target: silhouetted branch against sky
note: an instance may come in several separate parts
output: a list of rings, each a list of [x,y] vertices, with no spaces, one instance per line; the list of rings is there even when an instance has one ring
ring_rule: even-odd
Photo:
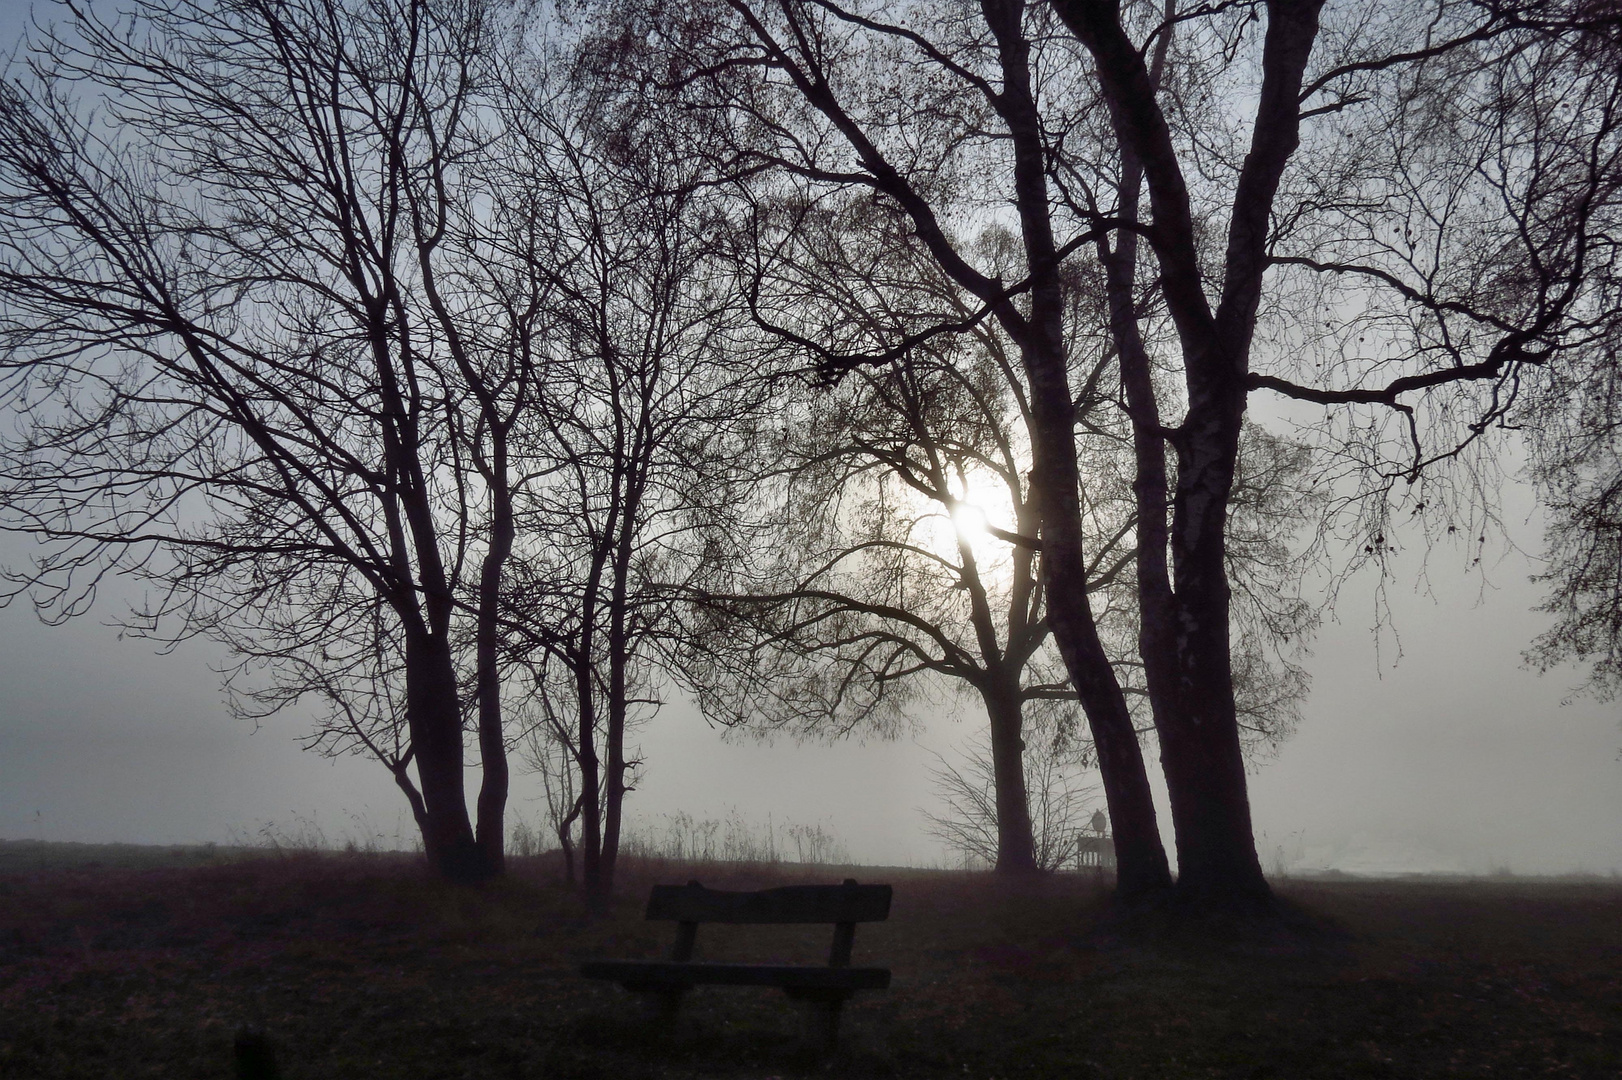
[[[1135,752],[1103,735],[1126,721],[1119,683],[1101,659],[1090,613],[1076,441],[1077,352],[1088,345],[1118,357],[1137,489],[1139,615],[1148,683],[1172,796],[1184,890],[1201,897],[1264,896],[1245,804],[1236,692],[1229,520],[1248,392],[1261,389],[1330,407],[1304,431],[1328,505],[1368,532],[1364,555],[1377,558],[1390,546],[1384,525],[1398,507],[1456,528],[1484,492],[1469,481],[1477,459],[1530,402],[1524,389],[1557,364],[1605,362],[1615,309],[1606,305],[1614,176],[1615,17],[1581,5],[1378,5],[1322,12],[1318,3],[1237,4],[1180,11],[1176,4],[982,4],[978,10],[733,0],[655,14],[628,7],[618,15],[644,50],[620,57],[653,98],[714,124],[717,159],[751,162],[750,189],[765,221],[750,308],[796,341],[834,342],[818,356],[825,365],[877,358],[984,309],[1017,349],[1026,390],[1050,624],[1094,726],[1117,827],[1137,831],[1124,847],[1123,881],[1151,891],[1158,879]],[[798,244],[809,223],[844,204],[869,207],[962,293],[965,302],[920,308],[859,264],[841,273]],[[1067,309],[1065,283],[1092,280],[1111,298],[1109,320]],[[1007,271],[972,242],[991,223],[1019,237]],[[858,295],[873,319],[843,319],[843,297]],[[1298,615],[1268,628],[1278,640],[1301,634]]]
[[[0,254],[8,404],[20,423],[5,456],[5,523],[42,541],[41,558],[13,579],[49,616],[77,614],[90,600],[84,584],[113,569],[156,583],[156,606],[134,615],[139,629],[173,638],[201,634],[226,640],[240,661],[233,685],[246,712],[271,711],[310,695],[331,706],[318,746],[378,755],[412,798],[431,859],[450,876],[479,876],[501,868],[509,729],[500,709],[518,625],[548,614],[533,588],[516,605],[513,572],[567,596],[570,544],[612,554],[608,634],[626,636],[623,592],[634,565],[682,548],[667,520],[750,412],[728,389],[715,277],[701,272],[715,217],[673,183],[670,146],[614,155],[588,93],[544,79],[552,46],[477,3],[267,3],[144,5],[113,22],[74,18],[38,44],[29,77],[6,85],[0,107],[6,239]],[[484,765],[475,836],[462,789],[464,711]],[[586,646],[583,661],[624,704],[626,664]],[[554,642],[568,627],[556,624],[519,637]],[[597,522],[598,499],[619,507]]]
[[[161,583],[158,606],[139,615],[153,634],[220,636],[271,679],[257,699],[269,707],[311,692],[332,702],[331,746],[396,747],[383,755],[405,787],[404,753],[414,757],[424,839],[431,858],[453,877],[499,869],[500,815],[493,844],[476,848],[462,793],[461,720],[452,638],[462,609],[476,607],[466,568],[493,536],[470,473],[492,448],[468,444],[469,434],[499,441],[512,404],[495,357],[479,354],[436,288],[447,257],[447,231],[471,197],[457,163],[478,144],[468,108],[485,27],[472,8],[311,3],[137,5],[128,15],[75,17],[37,46],[31,78],[8,84],[1,109],[7,228],[3,285],[9,401],[23,422],[7,453],[6,518],[46,542],[45,557],[15,580],[47,607],[72,608],[75,576],[116,566]]]

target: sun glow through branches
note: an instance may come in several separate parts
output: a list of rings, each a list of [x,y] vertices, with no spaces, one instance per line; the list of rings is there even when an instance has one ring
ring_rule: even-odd
[[[1008,583],[1012,574],[1012,546],[992,535],[989,525],[1011,533],[1017,531],[1012,498],[1000,477],[984,469],[964,473],[952,487],[950,501],[943,503],[918,494],[920,539],[933,554],[961,570],[964,564],[963,547],[967,548],[981,583],[992,591]]]

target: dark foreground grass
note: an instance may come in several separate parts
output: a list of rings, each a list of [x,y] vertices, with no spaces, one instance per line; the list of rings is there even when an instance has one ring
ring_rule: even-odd
[[[51,857],[45,844],[33,861],[0,860],[0,1077],[230,1077],[232,1036],[244,1025],[262,1026],[275,1041],[287,1080],[307,1078],[928,1076],[933,1077],[1622,1077],[1622,888],[1607,884],[1513,882],[1287,882],[1280,891],[1336,935],[1202,944],[1122,933],[1094,880],[1071,878],[1005,891],[981,875],[872,869],[628,867],[621,902],[609,918],[592,922],[545,861],[521,859],[508,879],[474,890],[434,883],[413,857],[373,855],[244,858],[174,853],[166,860]],[[639,918],[649,883],[699,877],[715,887],[758,887],[798,880],[836,881],[847,875],[896,885],[891,921],[858,930],[855,963],[892,966],[893,989],[857,998],[847,1009],[837,1056],[821,1063],[800,1055],[794,1006],[774,991],[703,987],[692,994],[675,1030],[659,1030],[618,987],[581,981],[573,971],[581,957],[654,955],[668,945],[671,929]],[[700,933],[701,957],[820,962],[827,928],[709,928]]]

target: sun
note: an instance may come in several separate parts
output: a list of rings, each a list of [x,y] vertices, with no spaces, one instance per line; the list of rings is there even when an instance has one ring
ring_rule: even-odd
[[[990,537],[987,514],[978,503],[968,497],[951,507],[949,513],[958,535],[976,544],[981,537]]]
[[[963,549],[967,548],[982,584],[991,589],[1006,583],[1012,578],[1012,546],[992,533],[991,527],[1010,533],[1018,531],[1011,494],[1001,477],[986,469],[976,469],[954,477],[946,501],[926,500],[921,517],[929,549],[946,563],[962,568],[965,562]]]

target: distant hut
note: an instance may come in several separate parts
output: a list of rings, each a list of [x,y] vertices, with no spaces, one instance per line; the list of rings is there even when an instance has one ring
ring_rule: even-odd
[[[1116,864],[1113,840],[1108,834],[1108,818],[1101,809],[1093,814],[1090,822],[1091,832],[1079,832],[1077,838],[1077,864],[1082,867],[1099,869],[1114,868]]]

